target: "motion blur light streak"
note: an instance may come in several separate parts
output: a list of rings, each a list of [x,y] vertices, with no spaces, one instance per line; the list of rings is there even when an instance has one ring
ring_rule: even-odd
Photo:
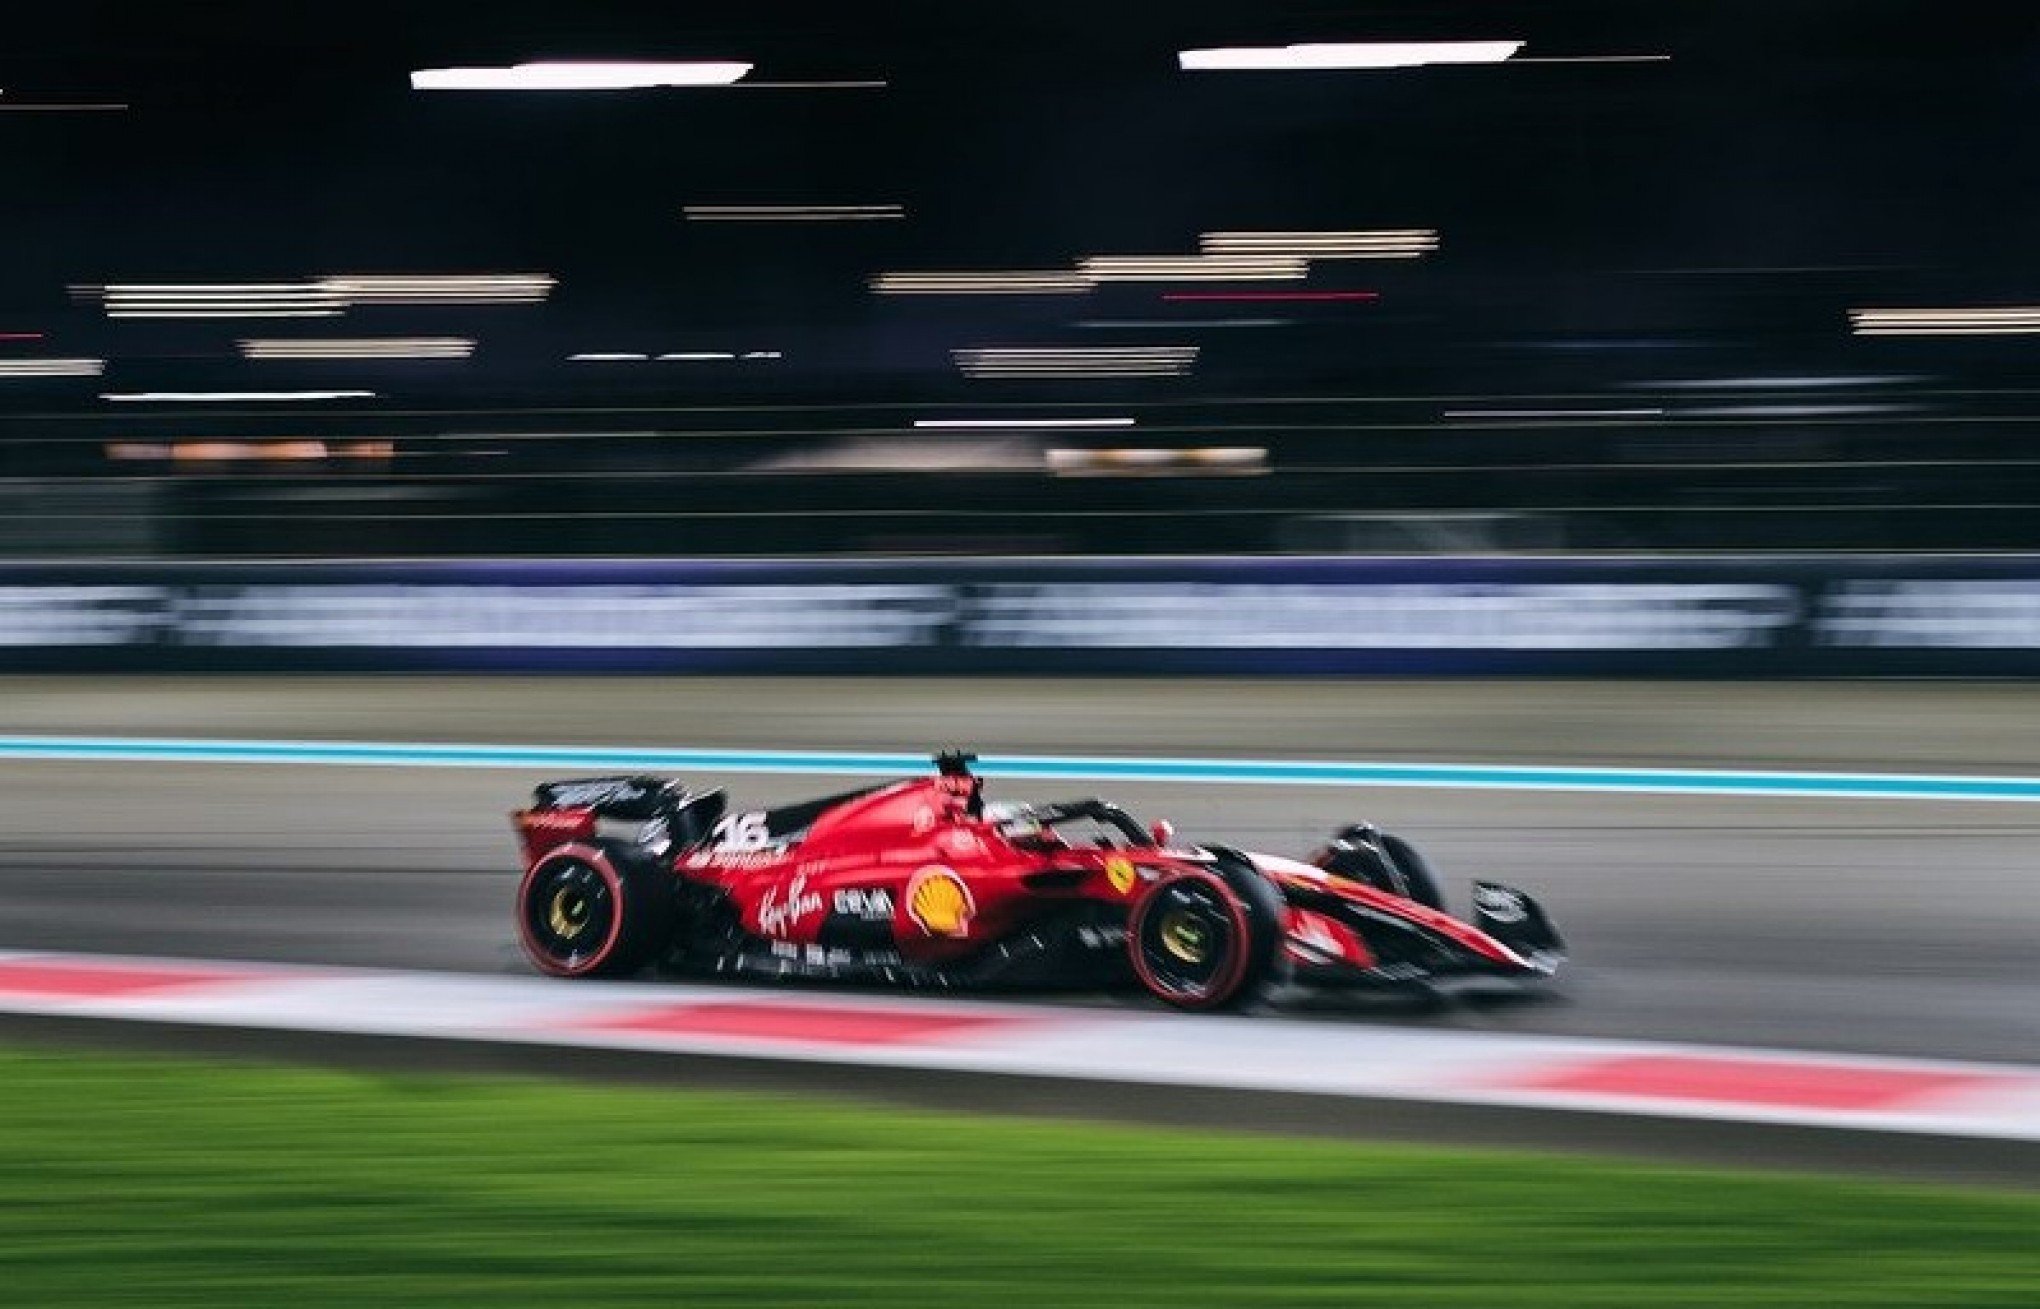
[[[1083,259],[1078,266],[1082,274],[1094,281],[1263,281],[1300,280],[1308,276],[1308,262],[1302,258],[1274,255],[1227,255],[1183,256],[1102,256]]]
[[[1721,342],[1704,339],[1677,339],[1640,337],[1636,338],[1594,338],[1503,341],[1496,344],[1510,349],[1598,353],[1615,351],[1717,349]]]
[[[324,442],[311,440],[258,442],[226,441],[175,443],[168,448],[168,456],[176,462],[202,463],[263,462],[301,462],[318,461],[327,458],[329,451]]]
[[[1144,447],[1086,448],[1056,448],[1046,451],[1046,462],[1051,472],[1059,476],[1176,475],[1189,474],[1258,474],[1268,472],[1268,452],[1263,446],[1170,448]]]
[[[49,358],[45,359],[0,359],[0,378],[69,377],[98,376],[104,372],[105,360],[96,358]]]
[[[1954,335],[1977,334],[2028,334],[2040,332],[2040,306],[1989,307],[1925,309],[1852,309],[1848,312],[1852,328],[1857,335]]]
[[[965,369],[967,376],[983,379],[1056,379],[1181,377],[1189,371],[1182,365],[1155,363],[1130,363],[1122,365],[1075,367],[1065,365],[1001,366]]]
[[[1109,361],[1138,357],[1193,358],[1200,349],[1195,344],[1172,345],[1115,346],[1008,346],[980,347],[957,351],[961,355],[986,362],[1008,362],[1047,358],[1082,361],[1086,360]]]
[[[178,300],[193,299],[268,300],[332,296],[333,292],[314,283],[238,283],[152,284],[110,284],[102,289],[108,297],[130,297]]]
[[[1200,246],[1207,256],[1293,256],[1311,258],[1412,258],[1436,251],[1440,242],[1437,231],[1430,228],[1374,231],[1208,232],[1200,236]]]
[[[1085,418],[1011,419],[915,419],[912,426],[919,429],[1022,429],[1039,428],[1060,429],[1083,428],[1127,428],[1137,425],[1134,417],[1089,417]]]
[[[1890,385],[1930,381],[1931,376],[1918,374],[1902,375],[1834,375],[1756,376],[1646,381],[1621,384],[1625,389],[1646,390],[1778,390]]]
[[[538,61],[503,67],[457,67],[417,70],[409,76],[413,90],[467,90],[558,91],[625,90],[729,85],[738,81],[753,69],[749,62],[596,62]]]
[[[776,350],[754,350],[740,353],[733,351],[689,351],[667,352],[654,355],[643,352],[610,351],[578,353],[568,356],[570,362],[717,362],[744,360],[751,361],[783,359],[783,352]]]
[[[1991,325],[1964,325],[1929,328],[1919,327],[1860,329],[1857,334],[1863,336],[1929,336],[2022,335],[2040,332],[2040,321],[2024,324],[2003,323]]]
[[[1185,291],[1161,293],[1160,299],[1166,302],[1361,302],[1379,300],[1380,293],[1373,291]],[[1263,323],[1277,323],[1284,320],[1252,320]],[[1211,320],[1215,323],[1228,320]]]
[[[877,294],[1080,294],[1090,292],[1096,284],[1094,279],[1079,272],[1063,270],[1038,271],[902,272],[881,273],[871,280],[870,287]]]
[[[193,392],[170,391],[127,393],[102,393],[100,399],[113,402],[159,402],[172,403],[197,402],[309,401],[376,398],[376,392],[364,390],[297,390],[293,391]]]
[[[1399,69],[1441,64],[1486,64],[1506,61],[1523,47],[1523,40],[1426,42],[1304,43],[1275,47],[1225,47],[1182,50],[1178,53],[1179,67],[1186,71],[1303,71]]]
[[[1550,409],[1446,410],[1443,416],[1449,419],[1508,419],[1637,418],[1662,416],[1667,412],[1662,408],[1618,408],[1614,409]]]
[[[1108,378],[1181,377],[1189,371],[1184,365],[1161,363],[1128,363],[1082,367],[1062,365],[997,366],[964,369],[967,376],[986,379],[1009,378],[1063,379]]]
[[[1196,345],[1092,347],[990,347],[956,350],[951,353],[961,371],[973,377],[1022,376],[1059,377],[1100,376],[1151,376],[1180,375],[1188,370],[1200,351]]]
[[[211,309],[195,308],[108,309],[108,318],[145,319],[297,318],[338,316],[343,310],[337,308],[269,308],[246,306],[242,307]]]
[[[347,308],[347,300],[331,289],[312,282],[296,283],[132,284],[110,284],[101,289],[106,312],[110,318],[333,317]]]
[[[1776,404],[1712,405],[1690,407],[1677,411],[1680,417],[1813,417],[1920,411],[1924,407],[1916,405],[1863,403],[1853,404],[1780,403]]]
[[[453,337],[418,337],[414,338],[244,339],[237,343],[243,356],[250,359],[290,360],[295,359],[427,359],[466,358],[472,355],[476,344],[473,339]]]
[[[409,305],[519,303],[544,301],[558,282],[547,273],[498,274],[339,275],[322,279],[318,286],[352,304],[386,304]]]
[[[692,205],[684,207],[683,214],[688,221],[742,222],[751,221],[876,221],[904,219],[905,205],[894,204],[837,205]]]
[[[358,304],[393,305],[477,305],[544,301],[557,281],[547,274],[340,275],[307,282],[264,283],[110,284],[97,289],[111,318],[332,317]]]

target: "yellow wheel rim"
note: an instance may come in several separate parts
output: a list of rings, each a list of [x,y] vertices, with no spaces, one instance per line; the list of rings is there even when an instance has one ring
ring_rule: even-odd
[[[548,912],[548,925],[557,936],[568,939],[574,937],[589,921],[590,907],[586,897],[577,887],[562,887],[553,895]]]
[[[1183,963],[1197,965],[1207,961],[1211,948],[1211,934],[1208,926],[1196,918],[1180,910],[1173,910],[1165,917],[1161,925],[1161,941],[1168,953]]]

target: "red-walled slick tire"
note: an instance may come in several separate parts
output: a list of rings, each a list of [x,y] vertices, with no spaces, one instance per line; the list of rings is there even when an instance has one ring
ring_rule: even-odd
[[[1162,878],[1136,904],[1129,917],[1127,943],[1134,971],[1146,990],[1170,1005],[1190,1010],[1213,1010],[1240,1006],[1256,998],[1270,982],[1280,944],[1283,904],[1280,892],[1254,869],[1222,863]]]
[[[518,893],[517,913],[520,941],[536,967],[560,977],[614,977],[635,974],[655,959],[667,944],[673,922],[673,889],[670,876],[615,842],[602,841],[590,844],[573,843],[550,850],[528,867]]]

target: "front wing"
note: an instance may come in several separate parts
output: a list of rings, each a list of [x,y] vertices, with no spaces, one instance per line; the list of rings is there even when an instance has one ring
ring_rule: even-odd
[[[1566,960],[1564,942],[1538,903],[1524,892],[1496,883],[1475,883],[1475,922],[1470,924],[1436,910],[1374,890],[1333,881],[1317,884],[1278,878],[1290,911],[1284,951],[1298,982],[1324,986],[1406,986],[1474,978],[1534,981],[1552,976]]]

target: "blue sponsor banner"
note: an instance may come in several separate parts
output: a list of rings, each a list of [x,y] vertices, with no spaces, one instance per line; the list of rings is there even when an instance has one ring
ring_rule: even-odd
[[[1665,675],[1671,676],[2032,675],[2040,671],[2040,556],[1722,556],[1685,558],[1269,558],[824,561],[453,561],[370,563],[0,565],[0,669],[216,669],[934,673]]]

